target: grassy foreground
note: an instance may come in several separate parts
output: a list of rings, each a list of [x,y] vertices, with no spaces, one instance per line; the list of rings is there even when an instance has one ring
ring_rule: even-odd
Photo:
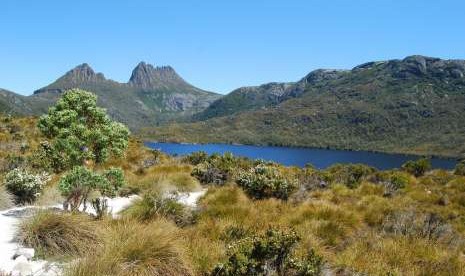
[[[116,218],[106,217],[99,219],[82,214],[55,212],[38,213],[22,224],[19,236],[24,245],[36,248],[42,257],[65,262],[65,275],[318,275],[327,270],[342,275],[362,274],[373,275],[465,275],[464,243],[465,233],[465,178],[461,172],[439,170],[415,171],[408,168],[390,171],[380,171],[361,165],[337,165],[322,171],[311,168],[288,167],[230,156],[210,156],[194,154],[186,158],[174,158],[145,148],[141,142],[132,139],[124,158],[112,159],[103,167],[117,166],[123,168],[126,184],[120,191],[120,195],[138,194],[141,198]],[[41,138],[35,127],[35,118],[12,119],[0,118],[0,135],[2,151],[0,151],[0,179],[2,183],[7,172],[17,165],[34,171],[33,153]],[[55,187],[60,175],[52,174],[44,190],[36,200],[36,204],[54,204],[62,200]],[[208,189],[195,209],[176,203],[176,192],[196,191],[202,188]],[[0,191],[1,208],[12,205],[12,196],[2,187]],[[268,270],[259,271],[261,263],[266,263]],[[290,250],[284,252],[276,249],[275,244]]]

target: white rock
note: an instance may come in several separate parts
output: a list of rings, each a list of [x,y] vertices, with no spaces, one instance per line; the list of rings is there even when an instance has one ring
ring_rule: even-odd
[[[32,248],[18,248],[15,252],[13,258],[14,259],[16,260],[18,257],[23,256],[27,258],[27,260],[31,260],[34,256],[35,254],[35,250]]]
[[[195,207],[197,204],[198,199],[206,193],[207,189],[203,189],[203,190],[195,192],[185,193],[181,193],[179,198],[178,201],[179,202],[183,204],[191,207]]]
[[[20,276],[32,275],[34,272],[34,268],[32,264],[23,256],[19,256],[15,261],[15,265],[13,266],[12,273],[14,275],[22,275]]]

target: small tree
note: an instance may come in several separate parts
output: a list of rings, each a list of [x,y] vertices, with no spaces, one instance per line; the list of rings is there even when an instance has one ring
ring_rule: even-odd
[[[119,169],[112,168],[102,173],[103,174],[96,173],[82,166],[76,166],[69,173],[60,179],[59,184],[59,189],[65,198],[65,201],[62,208],[65,210],[78,211],[79,206],[83,205],[83,210],[85,211],[87,207],[87,202],[92,191],[96,191],[100,193],[100,195],[112,197],[115,196],[119,188],[123,186],[124,182],[123,172]],[[105,208],[103,208],[106,204],[105,200],[98,199],[99,205],[95,206],[97,202],[93,202],[94,206],[97,210],[102,209],[101,212],[105,212]]]
[[[104,163],[112,153],[117,156],[121,156],[128,145],[129,131],[123,124],[112,121],[107,115],[105,109],[97,107],[97,98],[93,93],[78,89],[73,89],[65,92],[55,105],[49,109],[48,114],[42,116],[39,121],[38,126],[40,130],[50,141],[50,143],[44,143],[43,151],[47,159],[50,160],[51,167],[56,171],[61,171],[84,164],[86,160],[92,160],[96,163]]]
[[[417,177],[424,175],[426,172],[432,168],[430,160],[426,158],[422,158],[415,161],[410,160],[405,163],[402,165],[402,169],[412,174]]]

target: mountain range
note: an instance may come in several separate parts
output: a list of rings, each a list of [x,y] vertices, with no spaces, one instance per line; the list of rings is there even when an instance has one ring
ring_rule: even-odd
[[[214,142],[268,145],[280,145],[394,152],[461,157],[465,157],[465,60],[447,60],[417,55],[399,59],[364,63],[349,70],[317,69],[295,82],[279,83],[274,82],[256,86],[239,88],[224,96],[197,88],[186,82],[169,66],[158,67],[142,62],[135,67],[127,83],[121,83],[108,79],[101,73],[96,73],[89,65],[84,63],[71,70],[51,84],[34,92],[32,96],[22,96],[0,88],[0,112],[22,115],[38,115],[44,113],[58,98],[63,91],[72,88],[81,88],[98,94],[99,105],[105,107],[113,118],[126,124],[146,138],[174,142]]]
[[[377,151],[465,157],[465,60],[445,60],[422,56],[409,56],[404,59],[370,62],[357,66],[350,70],[315,70],[296,82],[282,83],[270,83],[259,86],[240,88],[217,100],[204,110],[194,115],[191,123],[172,124],[158,128],[144,129],[144,136],[161,141],[188,142],[216,142],[267,145],[278,145]]]
[[[169,66],[155,67],[142,61],[134,69],[128,82],[121,83],[108,79],[101,73],[97,73],[86,63],[80,65],[71,70],[51,84],[35,91],[32,96],[22,96],[6,90],[0,90],[0,112],[22,115],[38,115],[42,113],[59,98],[61,93],[72,88],[81,88],[95,93],[98,97],[98,104],[106,109],[113,118],[128,125],[134,130],[144,126],[152,126],[175,119],[180,120],[204,109],[211,103],[220,97],[220,95],[197,88],[188,83],[179,76],[173,68]]]

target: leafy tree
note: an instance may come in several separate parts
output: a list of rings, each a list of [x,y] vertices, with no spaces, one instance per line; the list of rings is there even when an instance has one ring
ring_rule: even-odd
[[[97,107],[97,98],[93,93],[78,89],[72,89],[65,92],[55,105],[49,109],[48,114],[42,116],[39,121],[38,126],[40,130],[50,141],[50,143],[44,143],[43,147],[45,155],[50,162],[52,168],[57,171],[61,171],[84,164],[86,160],[92,160],[98,163],[102,163],[107,160],[111,153],[120,157],[128,146],[129,131],[123,124],[112,121],[107,115],[105,109]]]
[[[64,210],[78,211],[79,206],[83,205],[84,211],[87,207],[87,201],[90,195],[94,191],[98,191],[103,196],[107,196],[111,197],[115,195],[118,190],[124,183],[124,179],[122,171],[119,169],[112,168],[100,174],[92,171],[83,166],[75,166],[70,172],[60,179],[59,184],[59,189],[66,199],[63,205]],[[102,204],[106,204],[103,201]]]
[[[412,174],[417,177],[424,175],[428,170],[431,170],[432,166],[430,160],[426,158],[422,158],[415,161],[411,160],[408,161],[402,165],[402,169]]]
[[[261,164],[245,172],[242,172],[235,182],[244,189],[248,195],[256,199],[261,199],[273,197],[281,199],[287,199],[297,186],[297,180],[286,177],[275,167]]]

